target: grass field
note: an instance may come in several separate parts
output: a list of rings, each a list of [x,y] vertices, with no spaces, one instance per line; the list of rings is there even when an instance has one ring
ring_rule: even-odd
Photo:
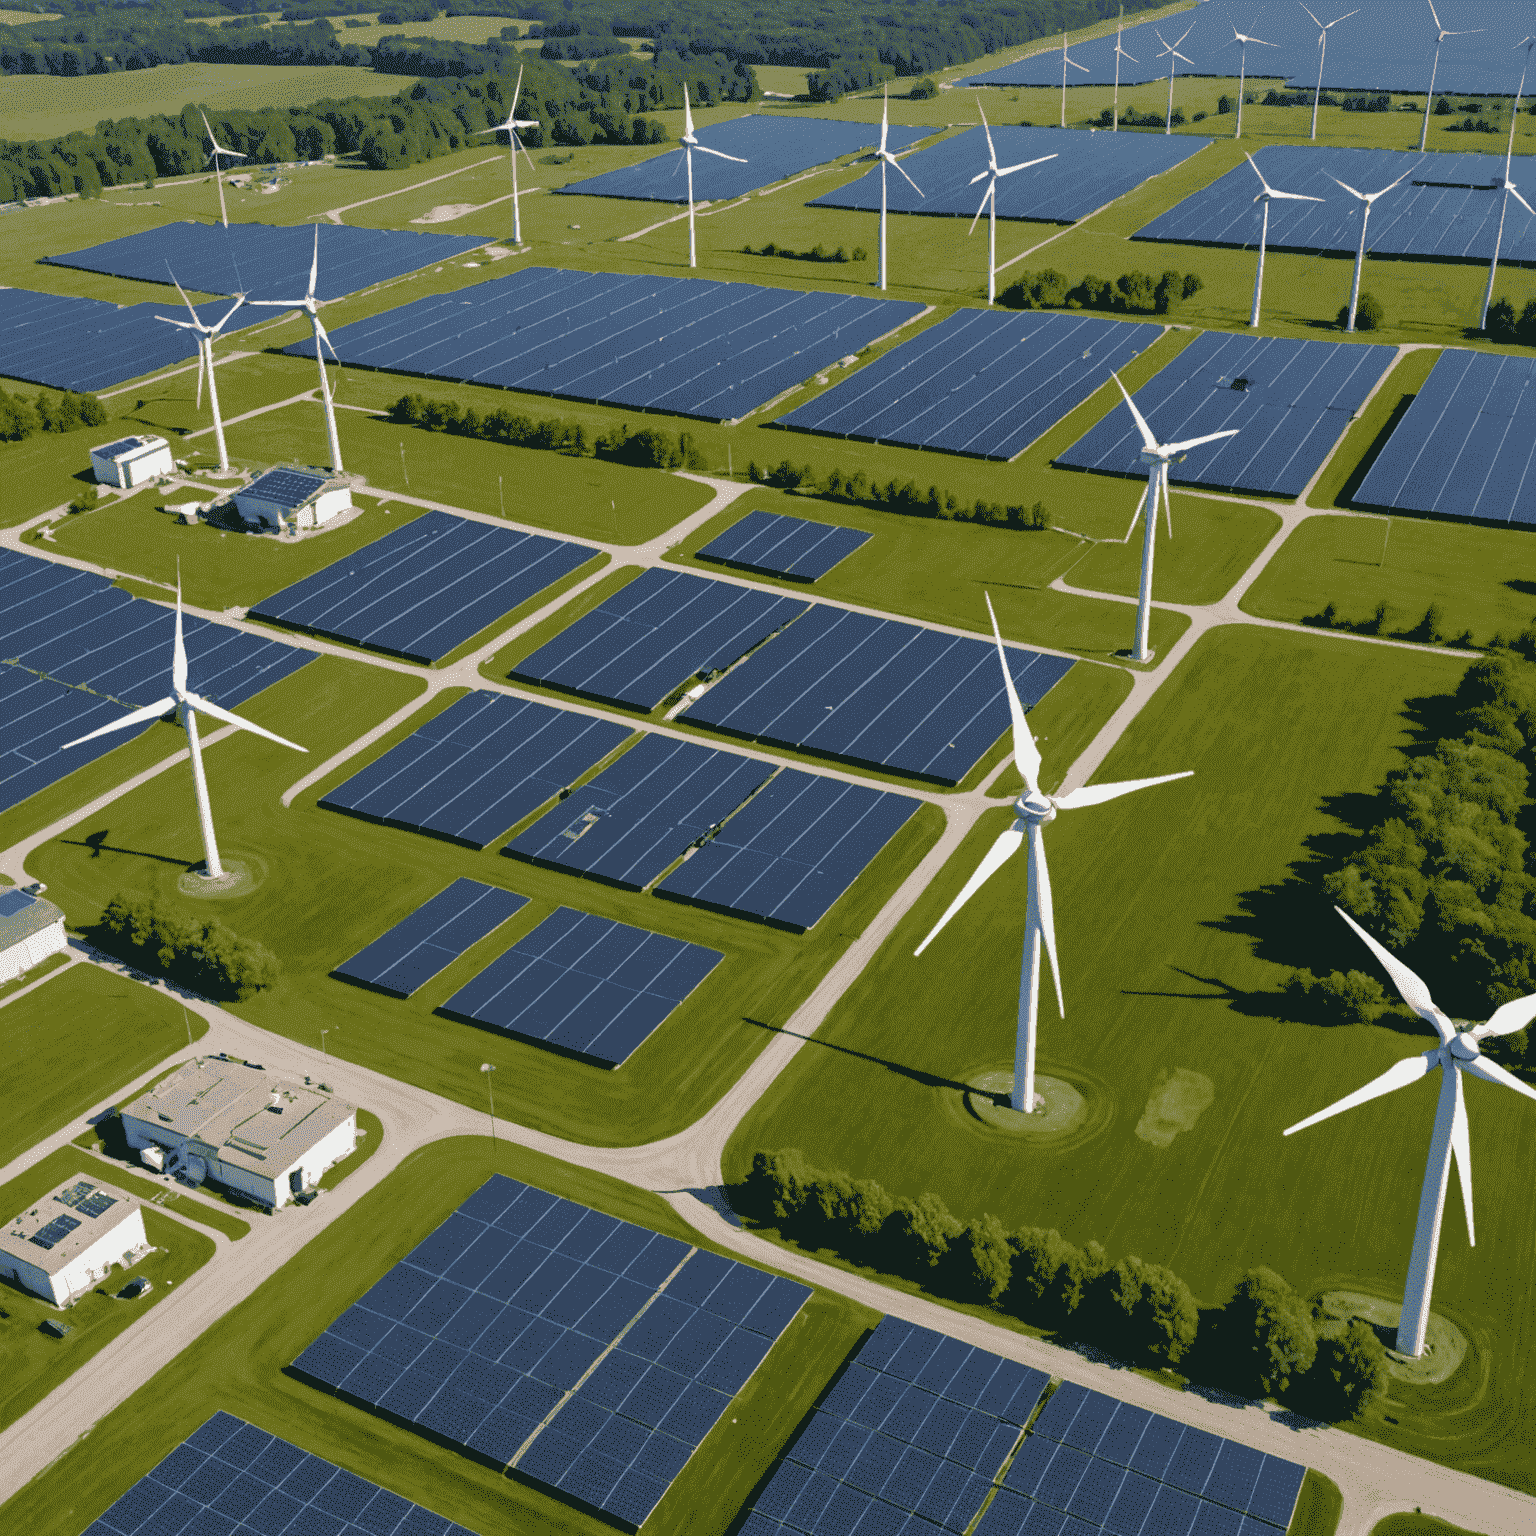
[[[1308,1468],[1286,1536],[1334,1536],[1342,1511],[1342,1493],[1336,1484],[1322,1473]]]
[[[1474,1532],[1432,1516],[1427,1516],[1417,1512],[1411,1513],[1404,1512],[1387,1516],[1372,1528],[1371,1536],[1477,1536]]]
[[[73,1448],[4,1506],[0,1523],[41,1536],[72,1536],[220,1407],[463,1524],[473,1531],[537,1530],[550,1536],[599,1536],[612,1528],[556,1500],[300,1382],[284,1369],[314,1337],[495,1170],[694,1243],[699,1240],[658,1196],[502,1143],[494,1151],[484,1138],[440,1142],[412,1155],[383,1184],[324,1231],[258,1291],[197,1340],[91,1432],[90,1445]],[[878,1314],[830,1293],[817,1292],[692,1460],[645,1527],[659,1536],[721,1536],[812,1402]]]

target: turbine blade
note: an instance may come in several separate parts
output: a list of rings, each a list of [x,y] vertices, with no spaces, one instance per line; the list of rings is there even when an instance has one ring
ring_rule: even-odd
[[[1088,66],[1083,66],[1067,57],[1066,63],[1082,72],[1090,72]]]
[[[1302,3],[1301,7],[1320,29],[1325,30],[1323,25],[1315,14],[1311,11],[1309,7]]]
[[[968,231],[968,236],[973,234],[982,214],[986,210],[988,198],[995,183],[995,178],[989,182],[972,223]]]
[[[977,174],[970,179],[969,185],[973,185],[977,182],[987,178],[992,174],[990,169]]]
[[[1376,957],[1393,982],[1400,995],[1414,1013],[1433,1025],[1443,1044],[1454,1038],[1455,1030],[1435,1003],[1424,980],[1388,951],[1337,905],[1334,909],[1356,933]]]
[[[1145,788],[1192,776],[1194,771],[1184,771],[1177,773],[1130,781],[1120,781],[1107,784],[1081,787],[1066,794],[1052,797],[1052,803],[1059,809],[1074,809],[1104,803]]]
[[[685,133],[688,137],[692,137],[694,133],[694,127],[691,115],[691,105],[686,82],[684,82],[683,87],[685,118]]]
[[[1459,1176],[1470,1245],[1475,1247],[1475,1236],[1471,1173],[1469,1125],[1465,1104],[1464,1087],[1460,1072],[1451,1072],[1455,1102],[1451,1130],[1451,1149]]]
[[[521,85],[523,76],[524,66],[520,64],[512,101],[509,111],[509,122],[515,117],[515,113],[520,94]]]
[[[1183,452],[1218,440],[1237,435],[1239,429],[1226,429],[1219,432],[1208,434],[1198,438],[1165,445],[1165,451],[1170,455]]]
[[[1427,0],[1437,30],[1443,31],[1443,28],[1433,3],[1433,0]]]
[[[894,157],[889,157],[889,164],[903,176],[918,194],[921,198],[926,196],[915,182]]]
[[[174,697],[168,697],[131,712],[79,738],[64,744],[60,750],[65,750],[116,731],[125,729],[157,719],[176,707],[177,701]]]
[[[198,713],[255,734],[279,744],[306,753],[306,749],[266,729],[256,725],[188,691],[185,695],[185,702]]]
[[[318,275],[318,239],[319,225],[318,220],[314,227],[314,247],[307,296],[310,300],[314,300]]]
[[[251,307],[273,307],[287,310],[300,309],[304,307],[305,299],[276,301],[270,300],[246,300]]]
[[[1536,215],[1536,210],[1519,192],[1513,185],[1507,185],[1507,189],[1512,196],[1531,214]]]
[[[1416,165],[1408,168],[1397,178],[1379,191],[1369,195],[1367,201],[1372,202],[1394,188],[1415,169]]]
[[[879,153],[883,157],[887,150],[888,122],[888,86],[883,86],[882,95],[882,116],[881,133],[879,145]]]
[[[236,297],[236,302],[230,309],[215,325],[210,332],[211,336],[217,336],[232,317],[246,302],[246,296],[242,294]]]
[[[168,323],[178,328],[194,331],[202,330],[200,323],[185,322],[161,315],[155,315],[155,319],[164,323]]]
[[[1145,448],[1150,451],[1156,451],[1159,446],[1148,425],[1116,374],[1111,371],[1111,376],[1115,381],[1131,412],[1141,436]],[[1155,506],[1153,512],[1155,516]]]
[[[1320,202],[1326,201],[1324,199],[1308,195],[1288,193],[1270,189],[1270,196],[1277,199]]]
[[[318,315],[311,315],[312,321],[317,337],[317,356],[319,344],[323,342],[326,348],[330,350],[334,361],[339,365],[339,357],[323,325],[320,321]]]
[[[1474,1038],[1480,1040],[1485,1038],[1513,1033],[1525,1027],[1536,1017],[1536,993],[1532,995],[1503,1004],[1490,1016],[1488,1020],[1471,1031]]]
[[[1160,467],[1159,482],[1162,502],[1165,515],[1167,534],[1172,539],[1171,512],[1171,497],[1169,489],[1169,469],[1168,462],[1165,458]]]
[[[1245,157],[1260,181],[1261,185],[1267,193],[1274,195],[1272,190],[1263,176],[1252,156],[1251,153],[1245,152]]]
[[[996,161],[995,147],[991,138],[990,130],[978,95],[977,101],[978,111],[987,141],[989,153],[989,167],[995,167]]]
[[[1511,1088],[1532,1100],[1536,1100],[1536,1090],[1523,1083],[1484,1055],[1469,1060],[1460,1061],[1462,1069],[1483,1080]]]
[[[1400,1061],[1363,1087],[1326,1108],[1286,1129],[1283,1134],[1288,1136],[1348,1110],[1397,1090],[1421,1079],[1437,1064],[1438,1052],[1433,1050]]]
[[[1043,156],[1027,162],[1023,162],[999,169],[996,174],[1002,176],[1043,163],[1058,157],[1056,153],[1049,155]]]
[[[196,325],[201,326],[200,317],[175,276],[167,261],[167,270],[178,292]]]
[[[1064,1017],[1064,1007],[1054,929],[1053,901],[1043,843],[1043,828],[1032,824],[1029,833],[1030,869],[1031,891],[1038,917],[1043,945],[1050,964],[1060,1015]]]
[[[521,152],[531,171],[537,174],[535,164],[519,136],[514,131],[512,138],[516,150]]]
[[[1370,202],[1366,196],[1347,184],[1330,175],[1329,179],[1333,180],[1345,190],[1362,202]]]
[[[919,957],[934,939],[986,881],[1016,852],[1024,839],[1024,834],[1016,825],[1000,835],[963,889],[913,953]]]
[[[700,144],[693,146],[697,151],[731,161],[744,164],[749,163],[743,158],[730,155]]]
[[[184,639],[180,576],[178,559],[174,638],[173,645],[173,689],[178,698],[185,697],[188,672],[188,667]]]
[[[1010,714],[1014,760],[1028,791],[1038,791],[1041,757],[1029,727],[1008,666],[1006,653],[989,594],[984,593],[994,633]]]

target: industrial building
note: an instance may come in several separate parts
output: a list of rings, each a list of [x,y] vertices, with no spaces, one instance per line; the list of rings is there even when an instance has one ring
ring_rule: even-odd
[[[15,979],[49,956],[67,949],[64,914],[57,906],[30,892],[14,888],[0,891],[0,984]]]
[[[195,1185],[209,1179],[273,1210],[316,1186],[326,1170],[353,1152],[357,1138],[357,1109],[316,1086],[283,1080],[255,1065],[218,1056],[194,1059],[119,1112],[127,1141],[147,1166],[176,1175]]]
[[[279,468],[267,471],[243,489],[234,493],[235,506],[245,523],[287,533],[316,528],[353,506],[349,482],[341,478],[297,469]]]
[[[173,473],[175,468],[169,443],[160,436],[133,436],[90,450],[92,468],[98,482],[129,489]]]
[[[128,1269],[149,1250],[140,1203],[132,1195],[94,1180],[71,1178],[8,1223],[0,1237],[0,1276],[62,1307],[106,1278],[115,1264]]]

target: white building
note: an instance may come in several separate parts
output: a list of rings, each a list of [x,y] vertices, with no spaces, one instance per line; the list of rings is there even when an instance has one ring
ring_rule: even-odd
[[[0,1237],[0,1275],[61,1307],[107,1278],[114,1264],[128,1269],[149,1250],[140,1203],[132,1196],[98,1181],[72,1178],[8,1223]]]
[[[169,443],[160,436],[133,436],[91,450],[92,469],[98,482],[128,489],[173,473],[175,468]]]
[[[22,975],[49,955],[67,950],[64,913],[52,903],[20,889],[8,888],[0,891],[0,984]]]
[[[119,1112],[129,1146],[138,1150],[146,1165],[179,1175],[197,1184],[209,1179],[275,1209],[304,1191],[316,1187],[325,1171],[354,1151],[357,1139],[356,1108],[313,1086],[277,1078],[260,1067],[220,1057],[196,1058]]]
[[[244,522],[266,526],[281,532],[292,532],[322,525],[353,505],[349,483],[338,478],[296,469],[277,468],[266,472],[243,489],[234,493],[235,504]]]

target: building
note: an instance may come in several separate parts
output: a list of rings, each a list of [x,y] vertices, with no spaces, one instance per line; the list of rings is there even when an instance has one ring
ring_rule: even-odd
[[[106,1278],[115,1264],[127,1269],[149,1251],[141,1205],[133,1196],[98,1181],[72,1178],[8,1223],[0,1237],[0,1276],[62,1307]]]
[[[319,527],[353,505],[349,483],[339,478],[302,470],[280,468],[267,471],[242,490],[233,493],[235,504],[245,523],[264,526],[280,532],[291,532]]]
[[[279,1079],[259,1066],[221,1057],[196,1058],[119,1112],[127,1140],[147,1166],[171,1172],[197,1185],[209,1179],[272,1209],[317,1186],[325,1171],[354,1151],[357,1139],[357,1108],[316,1087]]]
[[[169,443],[160,436],[133,436],[91,450],[92,469],[98,482],[129,489],[173,473],[175,468]]]
[[[49,955],[67,950],[64,913],[52,903],[21,889],[9,888],[0,891],[0,984],[22,975]]]

